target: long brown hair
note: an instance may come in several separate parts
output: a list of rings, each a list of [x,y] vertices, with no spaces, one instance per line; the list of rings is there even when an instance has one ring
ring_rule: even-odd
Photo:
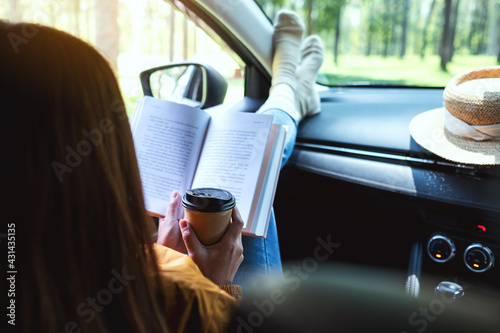
[[[0,23],[0,92],[5,140],[7,171],[3,173],[8,197],[6,211],[7,223],[16,230],[16,285],[17,323],[24,332],[42,331],[49,332],[71,331],[98,332],[132,331],[137,332],[159,332],[168,330],[162,315],[164,304],[158,292],[159,278],[151,241],[152,221],[146,214],[135,151],[123,101],[116,78],[107,61],[90,45],[64,32],[38,25]]]

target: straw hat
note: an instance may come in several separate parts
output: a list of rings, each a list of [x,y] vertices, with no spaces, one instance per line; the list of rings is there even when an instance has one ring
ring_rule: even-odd
[[[413,118],[410,124],[410,133],[417,143],[431,152],[448,160],[460,163],[480,165],[500,165],[500,66],[475,69],[456,76],[446,86],[443,94],[444,100],[444,107],[422,113]]]

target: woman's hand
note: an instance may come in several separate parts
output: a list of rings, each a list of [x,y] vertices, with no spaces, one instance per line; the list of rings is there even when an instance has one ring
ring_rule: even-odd
[[[186,247],[184,243],[179,225],[179,221],[183,216],[183,208],[180,202],[181,202],[179,193],[173,190],[170,201],[167,207],[165,218],[160,218],[159,221],[158,236],[157,243],[168,247],[178,251],[182,253],[187,253]]]
[[[235,207],[232,214],[232,220],[226,232],[220,241],[213,245],[205,246],[200,243],[191,225],[185,220],[180,220],[179,225],[182,233],[182,237],[189,255],[198,266],[202,273],[213,282],[218,285],[227,285],[231,283],[238,268],[243,260],[243,248],[242,244],[241,233],[243,226],[243,222],[237,208]]]

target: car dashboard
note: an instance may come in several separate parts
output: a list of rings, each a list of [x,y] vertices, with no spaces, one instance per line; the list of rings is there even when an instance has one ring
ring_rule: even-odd
[[[445,160],[420,147],[412,138],[409,131],[409,122],[416,114],[443,106],[443,89],[390,87],[334,87],[321,92],[322,110],[320,114],[305,119],[300,124],[294,152],[281,174],[275,205],[283,261],[307,258],[320,238],[329,237],[340,246],[329,259],[397,269],[400,273],[401,283],[411,295],[432,294],[440,282],[447,281],[460,285],[467,297],[479,298],[499,295],[500,266],[493,261],[500,256],[500,168],[496,166],[479,166],[460,164]]]

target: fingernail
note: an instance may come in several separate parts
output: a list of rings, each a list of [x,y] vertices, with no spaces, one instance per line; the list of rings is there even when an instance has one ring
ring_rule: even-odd
[[[182,229],[186,229],[188,226],[188,224],[186,220],[181,219],[179,222],[179,227]]]
[[[178,196],[178,192],[176,191],[172,191],[171,198],[171,202],[176,200]]]

